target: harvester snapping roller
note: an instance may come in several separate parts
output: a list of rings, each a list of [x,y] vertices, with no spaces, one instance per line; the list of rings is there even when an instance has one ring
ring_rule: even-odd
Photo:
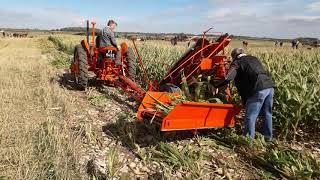
[[[125,43],[121,43],[121,53],[118,53],[116,48],[110,46],[97,48],[95,41],[95,23],[91,22],[92,26],[91,42],[89,42],[89,23],[87,20],[87,38],[81,41],[81,43],[75,47],[74,58],[70,68],[71,72],[74,76],[77,84],[83,87],[87,86],[88,80],[88,72],[93,71],[97,79],[113,85],[122,89],[126,92],[140,104],[137,114],[138,122],[145,118],[152,118],[161,125],[161,131],[186,130],[192,130],[221,127],[233,127],[235,123],[235,117],[240,111],[240,107],[230,103],[223,104],[198,102],[187,101],[176,104],[172,110],[167,114],[163,113],[155,108],[157,103],[168,105],[172,105],[172,98],[180,95],[178,91],[173,90],[179,89],[185,81],[189,81],[200,75],[210,72],[213,78],[218,80],[224,78],[226,74],[226,56],[224,56],[224,48],[230,43],[231,39],[228,34],[221,35],[217,40],[209,41],[204,37],[209,30],[204,32],[202,37],[178,59],[174,65],[160,82],[155,82],[149,80],[143,66],[144,66],[134,41],[133,42],[135,52],[139,60],[134,61],[133,55],[134,51]],[[147,91],[140,87],[134,80],[132,73],[134,69],[131,68],[135,62],[138,62],[144,73],[144,78],[149,87]],[[222,90],[225,95],[226,101],[231,99],[229,88]],[[115,54],[121,55],[121,64],[115,64]],[[97,67],[98,58],[103,56],[102,65]]]

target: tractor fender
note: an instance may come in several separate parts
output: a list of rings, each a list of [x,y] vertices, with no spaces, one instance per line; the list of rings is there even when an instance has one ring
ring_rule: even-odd
[[[122,42],[120,45],[121,49],[121,54],[124,55],[127,53],[128,49],[128,44],[126,42]]]

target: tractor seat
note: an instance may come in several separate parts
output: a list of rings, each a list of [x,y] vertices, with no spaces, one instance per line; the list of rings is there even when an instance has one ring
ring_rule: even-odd
[[[109,50],[112,51],[113,51],[117,52],[117,48],[116,48],[113,46],[106,46],[98,48],[98,52],[103,53],[104,53]]]
[[[106,46],[102,46],[104,43],[101,42],[102,39],[100,38],[102,38],[101,35],[99,35],[96,37],[95,44],[96,42],[96,46],[99,52],[105,53],[107,50],[117,51],[117,48],[113,47],[115,46],[110,45]]]

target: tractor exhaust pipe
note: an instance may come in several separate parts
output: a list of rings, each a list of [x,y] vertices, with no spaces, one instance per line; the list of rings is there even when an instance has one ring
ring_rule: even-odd
[[[89,20],[87,20],[86,23],[86,38],[88,44],[89,42]]]

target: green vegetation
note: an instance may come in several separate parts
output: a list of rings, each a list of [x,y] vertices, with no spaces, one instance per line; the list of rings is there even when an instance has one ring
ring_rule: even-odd
[[[294,178],[301,179],[299,178],[311,179],[319,176],[320,170],[320,162],[314,157],[306,151],[300,150],[300,151],[293,149],[290,145],[280,141],[274,140],[270,143],[265,142],[262,135],[258,134],[254,141],[252,142],[252,146],[247,147],[250,142],[248,137],[242,136],[237,135],[233,130],[222,130],[223,136],[215,134],[211,134],[210,137],[215,140],[219,144],[231,148],[245,157],[245,159],[249,160],[258,168],[262,169],[271,173],[275,176],[287,178]]]
[[[74,51],[74,46],[75,48],[74,44],[70,43],[68,44],[64,42],[62,38],[55,36],[50,36],[49,35],[48,40],[52,42],[56,45],[58,50],[61,51],[62,51],[70,55],[73,55]]]

